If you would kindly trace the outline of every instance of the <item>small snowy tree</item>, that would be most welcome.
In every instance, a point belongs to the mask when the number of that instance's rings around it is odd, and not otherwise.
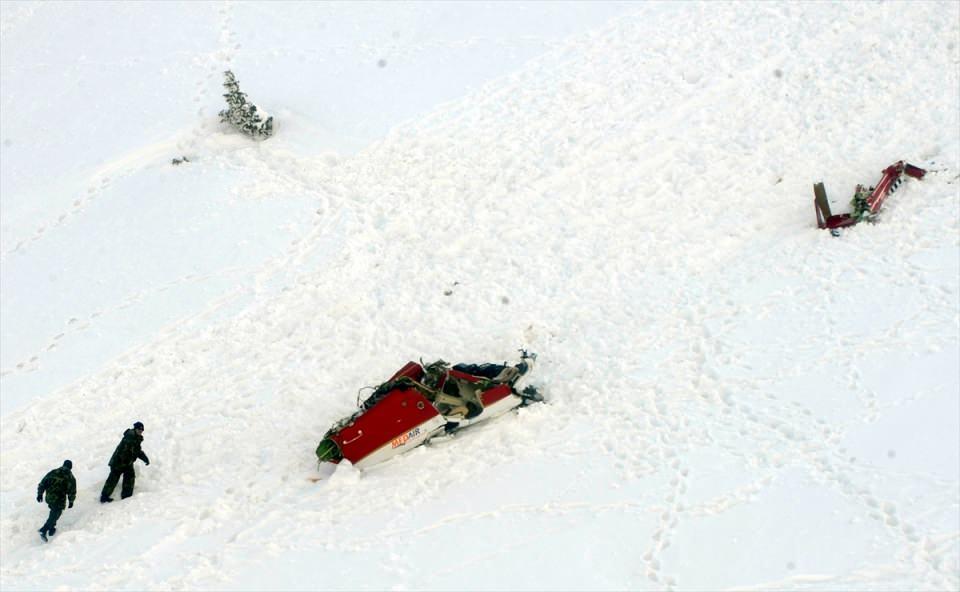
[[[261,111],[253,104],[247,101],[246,94],[239,90],[239,84],[231,70],[224,71],[225,79],[223,86],[229,91],[224,96],[229,107],[219,113],[222,122],[229,123],[242,132],[255,138],[264,139],[271,136],[273,132],[273,118],[265,112]]]

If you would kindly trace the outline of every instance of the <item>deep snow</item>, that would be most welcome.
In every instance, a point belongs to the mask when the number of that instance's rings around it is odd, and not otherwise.
[[[955,3],[91,3],[67,4],[4,2],[0,6],[0,388],[0,589],[30,589],[604,589],[960,589],[960,7]],[[316,466],[313,449],[331,423],[352,411],[358,389],[382,381],[408,360],[506,361],[522,346],[540,354],[534,379],[549,401],[366,471]],[[890,197],[880,222],[832,236],[815,228],[811,184],[821,179],[841,212],[857,182],[875,183],[884,167],[902,158],[932,171]],[[96,504],[112,448],[134,420],[144,421],[149,467],[138,465],[137,495],[122,503]],[[217,123],[225,68],[234,69],[242,90],[276,117],[276,136],[257,144]],[[37,481],[66,457],[72,459],[81,492],[50,544],[35,535],[47,512],[34,500]]]

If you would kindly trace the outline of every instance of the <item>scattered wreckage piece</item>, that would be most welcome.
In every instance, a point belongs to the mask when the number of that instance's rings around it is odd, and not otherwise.
[[[537,355],[521,350],[521,360],[516,364],[459,364],[451,366],[442,360],[426,365],[409,362],[361,403],[358,411],[334,424],[323,437],[316,450],[319,461],[337,463],[345,459],[359,468],[372,466],[425,443],[435,436],[448,434],[468,426],[496,417],[513,409],[544,400],[533,386],[520,387],[532,370]]]
[[[818,227],[822,229],[829,229],[834,236],[838,236],[840,228],[852,226],[865,220],[870,221],[877,215],[884,201],[889,194],[895,192],[902,182],[904,175],[918,179],[922,179],[926,173],[926,170],[900,160],[883,170],[883,176],[876,186],[868,189],[858,183],[852,200],[853,212],[842,214],[832,214],[822,181],[814,184],[814,202],[817,219]]]

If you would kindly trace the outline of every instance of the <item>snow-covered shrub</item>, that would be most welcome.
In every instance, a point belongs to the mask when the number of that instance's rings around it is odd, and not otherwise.
[[[219,113],[222,122],[229,123],[240,131],[257,139],[264,139],[271,136],[273,132],[273,117],[258,108],[247,100],[246,94],[240,91],[238,82],[231,70],[224,71],[225,79],[223,86],[229,91],[224,96],[229,107]]]

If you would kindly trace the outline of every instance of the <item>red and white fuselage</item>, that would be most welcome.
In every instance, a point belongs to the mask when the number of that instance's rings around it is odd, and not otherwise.
[[[365,402],[362,410],[335,425],[326,435],[317,452],[321,460],[336,462],[346,459],[359,468],[372,466],[423,444],[433,437],[493,418],[530,402],[543,400],[535,390],[518,391],[519,382],[532,370],[534,356],[525,357],[517,366],[462,366],[489,374],[503,368],[497,377],[476,375],[462,369],[444,367],[441,376],[433,375],[433,386],[426,386],[424,366],[410,361],[387,382],[383,392]],[[335,444],[336,452],[329,444]]]

